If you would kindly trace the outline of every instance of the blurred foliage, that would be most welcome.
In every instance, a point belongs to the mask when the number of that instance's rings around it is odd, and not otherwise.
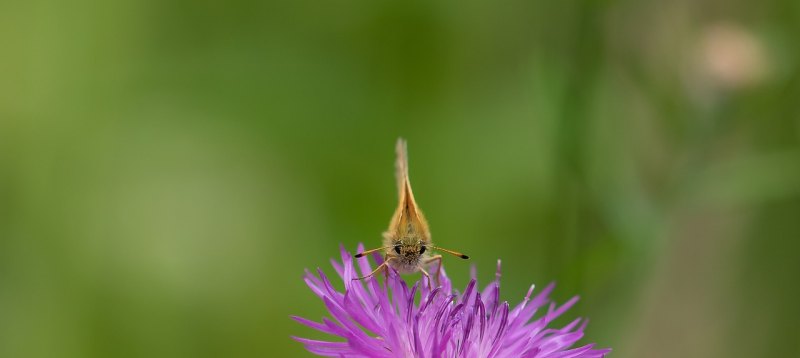
[[[503,259],[503,298],[517,303],[529,285],[557,281],[556,298],[583,297],[571,314],[592,318],[585,340],[614,348],[614,357],[742,357],[799,355],[800,194],[800,46],[800,4],[796,1],[455,1],[350,2],[9,0],[0,6],[0,357],[281,357],[309,355],[289,335],[314,336],[313,332],[289,320],[289,314],[320,319],[324,308],[300,279],[304,268],[331,270],[327,260],[337,255],[339,245],[377,245],[394,207],[393,146],[398,135],[409,139],[411,176],[420,205],[427,213],[436,243],[471,254],[483,283],[492,278],[496,259]],[[445,262],[457,285],[466,285],[470,265],[451,258]]]

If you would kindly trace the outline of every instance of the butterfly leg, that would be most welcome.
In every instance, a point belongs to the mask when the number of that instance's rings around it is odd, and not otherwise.
[[[384,270],[388,277],[387,265],[388,267],[388,261],[392,258],[386,258],[382,264],[380,265],[368,275],[361,277],[355,278],[352,280],[360,280],[369,278],[373,276],[378,272],[381,270]]]
[[[435,261],[438,261],[437,269],[436,274],[436,283],[438,284],[440,281],[441,274],[442,256],[440,255],[435,255],[426,260],[425,265],[429,265]]]
[[[428,272],[423,269],[425,268],[420,267],[419,269],[422,274],[426,277],[430,288],[433,288],[433,283],[431,277],[428,273]]]

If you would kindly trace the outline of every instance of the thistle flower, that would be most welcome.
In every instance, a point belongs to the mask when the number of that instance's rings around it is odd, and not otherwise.
[[[535,358],[603,357],[611,349],[594,349],[594,343],[575,348],[569,348],[583,336],[586,321],[579,318],[561,328],[547,328],[548,324],[577,302],[577,296],[558,307],[547,297],[554,287],[552,283],[534,297],[532,285],[522,302],[512,309],[507,302],[499,300],[500,261],[497,267],[496,278],[482,291],[478,291],[475,273],[463,293],[454,290],[442,267],[438,287],[431,288],[424,278],[410,287],[391,269],[383,285],[375,278],[364,281],[352,280],[373,270],[366,256],[355,260],[355,265],[351,255],[341,247],[341,263],[331,259],[333,267],[344,283],[344,292],[337,291],[322,270],[317,269],[317,276],[307,270],[304,280],[313,292],[322,299],[333,319],[324,318],[321,323],[298,317],[292,317],[295,321],[325,333],[344,339],[344,341],[324,341],[295,337],[309,351],[320,356],[361,357],[528,357]],[[546,313],[535,320],[534,315],[546,305]],[[381,263],[380,255],[374,255],[375,262]],[[363,246],[359,244],[358,251],[363,251]],[[356,273],[356,264],[361,274]]]

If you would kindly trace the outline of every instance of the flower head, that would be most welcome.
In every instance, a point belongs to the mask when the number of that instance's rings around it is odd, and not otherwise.
[[[372,266],[366,257],[353,260],[352,256],[342,247],[341,252],[342,263],[331,260],[333,267],[344,283],[344,292],[337,291],[322,270],[317,269],[317,276],[307,271],[304,280],[314,293],[322,299],[333,319],[323,318],[321,323],[298,317],[291,317],[296,321],[322,332],[345,339],[342,341],[322,341],[296,337],[310,352],[324,356],[359,357],[542,357],[602,357],[611,349],[594,349],[594,343],[570,349],[583,335],[586,321],[579,318],[561,328],[547,328],[548,324],[577,302],[577,296],[558,307],[547,298],[555,285],[549,285],[532,298],[533,285],[522,302],[512,309],[508,303],[499,299],[500,261],[495,278],[482,292],[477,289],[477,280],[473,277],[463,292],[453,291],[451,282],[442,267],[438,287],[430,288],[426,280],[420,280],[410,288],[398,274],[390,270],[383,286],[375,277],[364,282],[352,279],[372,272]],[[534,315],[548,304],[545,314],[534,320]],[[380,255],[374,255],[375,262],[381,263]],[[364,248],[359,245],[359,253]]]

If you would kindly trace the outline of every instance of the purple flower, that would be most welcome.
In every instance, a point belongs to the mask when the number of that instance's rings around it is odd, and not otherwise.
[[[344,284],[344,293],[337,291],[322,270],[317,269],[318,277],[307,271],[304,280],[314,293],[322,299],[333,319],[323,318],[322,324],[299,317],[291,317],[296,321],[322,332],[345,339],[342,341],[323,341],[294,337],[311,352],[321,356],[358,357],[531,357],[541,358],[602,357],[611,349],[594,349],[594,343],[570,349],[583,335],[586,321],[579,318],[561,328],[547,328],[548,324],[577,302],[577,296],[558,307],[547,296],[555,286],[551,284],[532,298],[533,285],[522,302],[512,309],[507,302],[499,300],[500,261],[497,268],[496,279],[481,292],[476,289],[477,285],[474,275],[463,293],[454,292],[450,281],[442,268],[439,286],[431,289],[424,278],[410,287],[391,269],[384,285],[374,278],[359,282],[352,279],[372,272],[372,267],[366,257],[355,259],[360,273],[356,269],[351,255],[342,247],[341,252],[342,262],[330,261]],[[534,315],[549,302],[546,312],[535,320]],[[380,264],[381,258],[376,254],[373,258]],[[363,245],[359,245],[358,252],[363,251]],[[419,292],[419,303],[414,302]],[[430,276],[436,276],[434,268]]]

